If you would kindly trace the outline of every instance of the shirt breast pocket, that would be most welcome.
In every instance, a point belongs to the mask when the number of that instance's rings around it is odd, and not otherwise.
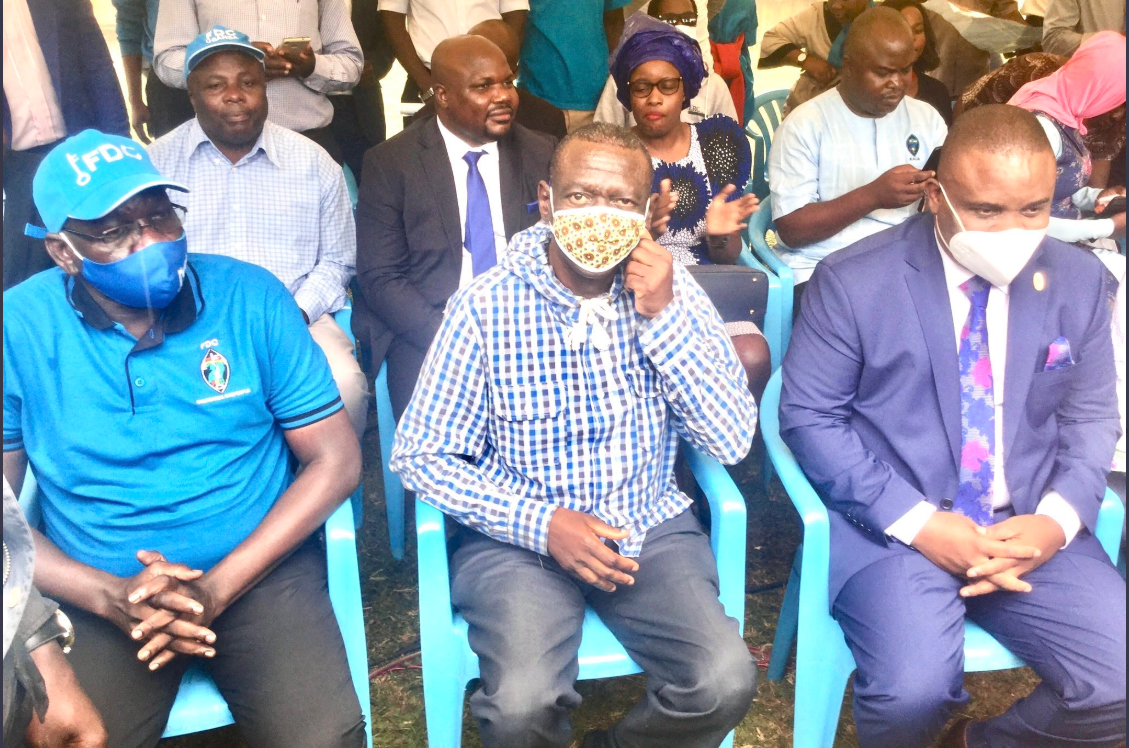
[[[562,392],[555,382],[519,386],[495,386],[493,407],[497,425],[496,444],[500,458],[518,468],[533,469],[551,464],[559,459],[558,449],[570,440],[565,421],[567,410]]]
[[[1026,401],[1026,413],[1028,421],[1032,427],[1040,427],[1055,413],[1069,390],[1076,366],[1070,366],[1062,369],[1038,372],[1033,377]]]

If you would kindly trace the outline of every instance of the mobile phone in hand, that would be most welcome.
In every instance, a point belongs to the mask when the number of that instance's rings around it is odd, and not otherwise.
[[[302,37],[288,37],[283,39],[277,50],[279,54],[288,57],[292,56],[297,57],[304,51],[312,39],[308,36]]]
[[[1099,204],[1104,206],[1098,215],[1102,217],[1109,217],[1118,213],[1126,213],[1126,196],[1116,196],[1107,202]]]

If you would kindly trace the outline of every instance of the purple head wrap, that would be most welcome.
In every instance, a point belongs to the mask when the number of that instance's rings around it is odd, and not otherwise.
[[[682,108],[689,108],[691,99],[699,93],[707,74],[700,46],[698,42],[667,24],[653,18],[642,12],[636,12],[627,21],[621,41],[609,59],[610,72],[617,85],[617,98],[626,109],[631,110],[631,97],[629,89],[630,76],[634,70],[644,63],[657,60],[667,61],[677,69],[682,78],[685,96]]]

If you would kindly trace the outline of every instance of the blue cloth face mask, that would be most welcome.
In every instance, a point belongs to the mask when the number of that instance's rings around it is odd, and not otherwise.
[[[65,234],[60,235],[81,261],[83,278],[107,297],[126,306],[136,308],[164,309],[172,302],[182,287],[187,267],[187,237],[182,233],[179,239],[152,244],[120,260],[108,263],[97,263],[80,255]]]

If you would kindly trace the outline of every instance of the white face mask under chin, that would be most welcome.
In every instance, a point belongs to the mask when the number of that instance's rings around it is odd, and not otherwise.
[[[942,236],[935,218],[935,234],[939,244],[946,248],[956,262],[998,288],[1007,288],[1029,262],[1046,235],[1046,229],[1027,229],[1015,228],[996,232],[968,231],[950,202],[944,187],[938,183],[945,201],[960,230],[946,242]]]

